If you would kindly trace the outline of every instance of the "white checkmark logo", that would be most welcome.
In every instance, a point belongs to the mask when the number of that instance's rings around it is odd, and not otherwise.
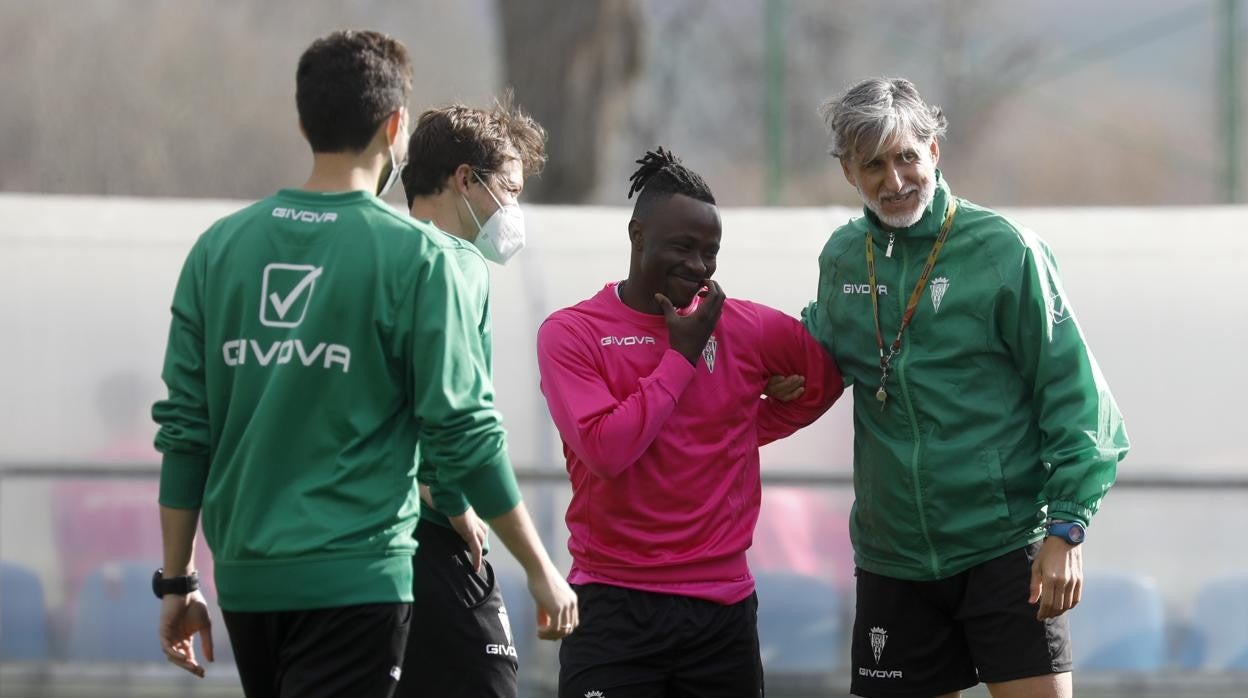
[[[274,263],[264,267],[262,286],[261,321],[265,326],[280,327],[296,327],[303,319],[302,315],[306,315],[307,304],[305,302],[303,314],[297,319],[287,320],[287,316],[294,304],[306,291],[309,297],[314,283],[323,272],[323,267]],[[283,297],[280,293],[268,291],[274,271],[291,272],[305,272],[299,282]],[[270,317],[267,306],[271,306],[275,318]]]
[[[311,285],[322,272],[324,268],[316,268],[302,279],[289,293],[284,300],[276,293],[272,293],[268,296],[277,313],[279,318],[284,319],[290,307],[304,289]]]

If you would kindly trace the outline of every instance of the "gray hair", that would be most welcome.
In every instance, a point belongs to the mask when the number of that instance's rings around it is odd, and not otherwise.
[[[869,78],[858,83],[838,98],[829,99],[819,107],[818,112],[825,121],[830,135],[829,154],[843,160],[854,153],[874,158],[897,136],[908,133],[923,143],[944,135],[947,129],[947,119],[939,107],[926,104],[911,81],[900,78]]]

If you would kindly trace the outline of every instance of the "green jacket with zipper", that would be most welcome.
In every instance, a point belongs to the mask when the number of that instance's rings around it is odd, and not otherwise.
[[[874,246],[881,332],[886,346],[894,340],[906,305],[940,230],[952,192],[938,171],[935,197],[917,224],[893,233],[891,257],[887,254],[890,238],[870,211],[835,231],[821,252],[818,296],[802,315],[807,328],[829,350],[854,390],[854,504],[849,527],[857,565],[869,572],[906,580],[934,580],[948,577],[1043,538],[1045,517],[1088,524],[1098,509],[1129,446],[1122,417],[1070,307],[1049,248],[1038,236],[999,214],[961,199],[950,231],[892,364],[884,406],[875,398],[882,374],[866,262],[866,243]]]

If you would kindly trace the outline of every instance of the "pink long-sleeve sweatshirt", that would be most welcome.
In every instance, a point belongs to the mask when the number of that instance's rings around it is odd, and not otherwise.
[[[695,365],[670,347],[664,316],[641,313],[623,304],[613,282],[589,300],[550,315],[538,333],[538,354],[542,390],[563,442],[573,493],[566,517],[573,565],[568,581],[575,584],[596,583],[701,598],[727,605],[750,596],[755,585],[746,562],[761,499],[759,447],[808,425],[825,412],[843,391],[842,375],[818,342],[794,319],[770,307],[728,298],[713,334]],[[806,390],[798,400],[787,403],[760,398],[769,376],[804,374]]]

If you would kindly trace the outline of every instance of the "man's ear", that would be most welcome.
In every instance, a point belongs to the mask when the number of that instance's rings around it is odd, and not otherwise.
[[[930,152],[932,160],[934,166],[939,163],[940,153],[940,149],[937,137],[933,137],[930,146]]]
[[[628,226],[628,230],[630,242],[630,247],[635,251],[641,251],[644,245],[644,233],[642,224],[637,218],[631,218]]]
[[[454,189],[462,195],[467,195],[470,185],[475,179],[471,166],[463,162],[456,168],[451,176],[451,184]]]
[[[389,115],[383,123],[383,127],[385,134],[385,141],[388,147],[392,147],[398,139],[404,135],[403,128],[403,123],[405,116],[405,109],[401,107]]]

